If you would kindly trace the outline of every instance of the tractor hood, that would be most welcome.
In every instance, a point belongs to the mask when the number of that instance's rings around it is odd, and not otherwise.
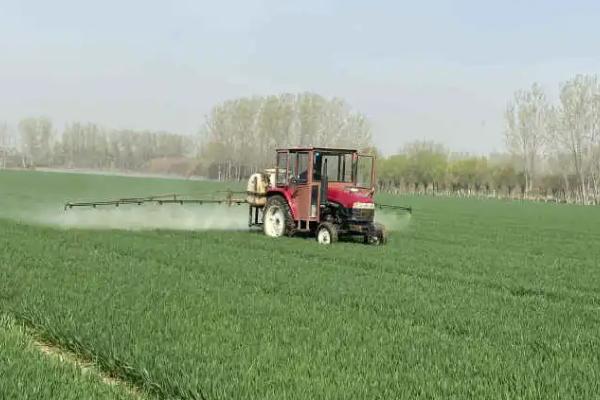
[[[333,182],[328,185],[328,201],[337,203],[346,208],[353,208],[355,203],[373,204],[373,199],[371,194],[371,190],[364,188],[360,188],[344,183],[333,183]]]

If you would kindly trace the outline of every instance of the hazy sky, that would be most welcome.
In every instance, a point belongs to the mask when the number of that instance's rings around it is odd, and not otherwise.
[[[373,123],[375,143],[389,154],[407,141],[418,139],[438,140],[459,151],[486,152],[502,149],[503,109],[512,92],[538,81],[552,93],[560,82],[578,73],[600,73],[600,1],[482,1],[393,1],[323,0],[279,1],[273,0],[205,1],[14,1],[0,0],[0,119],[14,124],[21,116],[49,115],[60,128],[66,121],[91,121],[117,128],[162,129],[184,133],[196,133],[211,106],[224,99],[255,94],[308,91],[344,98],[355,108],[367,114]]]

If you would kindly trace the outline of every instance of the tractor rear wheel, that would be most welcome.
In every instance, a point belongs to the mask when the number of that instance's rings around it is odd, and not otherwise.
[[[318,227],[316,231],[316,238],[318,243],[326,245],[331,244],[337,242],[338,238],[338,233],[337,229],[335,225],[329,222],[322,222]]]
[[[275,196],[269,197],[265,206],[263,216],[263,228],[265,235],[270,237],[291,236],[295,233],[295,226],[292,214],[289,206],[286,200],[282,196],[276,195]]]

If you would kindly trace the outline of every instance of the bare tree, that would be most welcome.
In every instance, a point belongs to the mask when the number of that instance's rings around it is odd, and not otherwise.
[[[0,126],[0,168],[6,168],[9,155],[14,151],[15,144],[9,128],[7,123],[1,123]]]
[[[52,123],[50,119],[45,117],[39,117],[37,118],[27,118],[20,121],[19,126],[19,130],[21,137],[21,142],[23,146],[23,152],[29,159],[33,165],[46,164],[50,162],[52,134]],[[26,164],[25,159],[23,163]]]
[[[536,174],[537,163],[541,155],[544,144],[547,138],[547,129],[549,106],[545,95],[541,87],[537,84],[533,84],[530,90],[516,92],[513,99],[508,105],[505,114],[506,126],[505,139],[509,151],[520,158],[526,180],[525,187],[526,195],[533,187]]]
[[[555,110],[552,137],[555,144],[563,151],[570,155],[571,163],[578,180],[580,199],[581,203],[589,203],[590,188],[596,200],[598,191],[598,176],[597,171],[600,154],[596,151],[600,134],[599,116],[600,106],[598,96],[600,96],[600,85],[597,77],[580,75],[562,84],[560,91],[560,104]]]

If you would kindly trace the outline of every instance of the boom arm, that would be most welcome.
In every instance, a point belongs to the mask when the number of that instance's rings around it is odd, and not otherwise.
[[[121,205],[140,205],[150,203],[161,205],[166,204],[178,204],[182,205],[187,204],[218,204],[237,205],[246,204],[248,200],[240,198],[234,198],[233,194],[240,194],[246,192],[236,192],[228,191],[226,197],[220,199],[208,198],[204,199],[198,198],[185,198],[181,195],[173,194],[142,197],[123,198],[114,200],[108,200],[85,202],[69,202],[65,203],[64,208],[66,210],[75,207],[91,207],[95,208],[98,206],[114,206],[118,207]]]

